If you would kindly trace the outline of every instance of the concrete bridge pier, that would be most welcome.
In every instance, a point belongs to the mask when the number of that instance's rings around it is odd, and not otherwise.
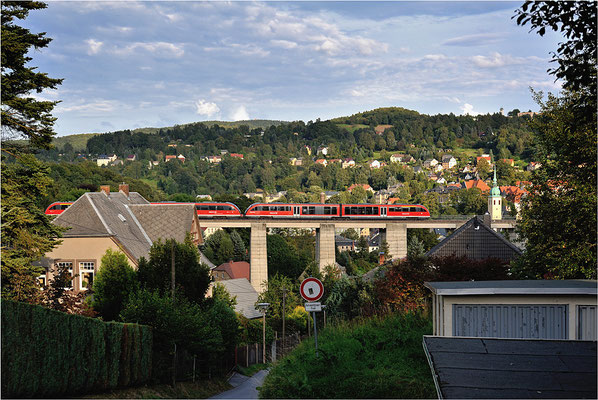
[[[335,256],[335,225],[328,223],[322,223],[319,228],[316,228],[316,260],[318,264],[320,272],[324,272],[324,267],[328,265],[334,265],[336,261]]]
[[[251,223],[250,244],[250,282],[253,287],[258,293],[262,293],[264,290],[262,283],[268,280],[267,252],[267,229],[265,223]]]
[[[405,223],[387,223],[385,230],[381,232],[381,241],[386,241],[388,244],[390,258],[386,255],[386,259],[399,259],[407,257],[407,227]]]

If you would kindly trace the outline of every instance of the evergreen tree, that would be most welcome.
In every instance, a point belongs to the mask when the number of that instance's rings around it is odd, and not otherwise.
[[[233,230],[230,234],[230,238],[232,242],[233,246],[233,261],[247,261],[247,253],[245,245],[241,237],[237,231]]]
[[[32,48],[38,50],[47,47],[52,39],[46,37],[44,33],[32,33],[27,29],[15,24],[15,19],[25,20],[31,10],[45,9],[47,5],[41,2],[27,1],[1,1],[2,24],[1,39],[2,103],[1,116],[3,149],[7,147],[5,140],[25,138],[29,140],[32,147],[49,148],[54,135],[53,126],[55,119],[50,113],[58,102],[44,101],[37,100],[29,95],[34,91],[39,93],[46,89],[55,89],[63,80],[50,78],[44,73],[35,71],[35,67],[26,66],[32,59],[28,55]]]

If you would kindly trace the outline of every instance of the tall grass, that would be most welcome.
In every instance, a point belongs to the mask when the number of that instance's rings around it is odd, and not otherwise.
[[[338,324],[323,331],[318,338],[319,356],[316,357],[313,338],[302,343],[289,355],[274,366],[260,389],[260,398],[435,398],[436,393],[430,370],[422,346],[422,335],[432,333],[432,324],[430,319],[417,314],[395,314],[383,317],[376,317],[362,321]]]

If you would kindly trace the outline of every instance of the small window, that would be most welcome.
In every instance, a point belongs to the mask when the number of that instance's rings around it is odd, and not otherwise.
[[[338,215],[337,211],[337,207],[332,207],[331,212],[332,210],[332,215]]]
[[[201,209],[199,210],[206,211],[209,209],[207,205],[201,205],[200,208]]]
[[[216,210],[216,206],[214,205],[210,205],[209,208],[210,211],[214,211]]]
[[[416,212],[416,207],[410,207],[409,210],[409,212]]]
[[[61,206],[62,211],[63,210],[65,210],[71,205],[65,204]]]
[[[55,204],[57,205],[53,205],[51,208],[51,210],[60,210],[61,208],[59,204]]]
[[[61,269],[66,267],[72,278],[73,274],[73,262],[69,261],[65,261],[67,262],[57,262],[56,264],[56,268],[55,273],[58,274]],[[66,286],[66,288],[72,288],[72,279],[71,279]]]
[[[315,210],[315,206],[310,206],[309,209],[309,213],[310,215],[314,215],[316,213]]]
[[[330,215],[331,211],[331,207],[324,207],[324,215]]]
[[[305,206],[303,206],[302,209],[302,214],[304,215],[308,214],[308,208]]]
[[[95,262],[79,262],[80,285],[80,290],[86,290],[92,287],[95,270]]]
[[[216,209],[220,211],[226,210],[225,209],[225,207],[220,205],[216,206]]]

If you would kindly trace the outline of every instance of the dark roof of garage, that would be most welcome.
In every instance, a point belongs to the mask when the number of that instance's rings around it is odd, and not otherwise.
[[[485,295],[506,294],[529,295],[533,294],[552,295],[572,295],[576,294],[585,295],[597,295],[597,280],[498,280],[496,281],[462,281],[440,282],[425,282],[425,286],[431,290],[433,294],[440,295]]]
[[[597,358],[597,341],[511,339],[483,338],[468,338],[424,336],[423,345],[431,367],[439,398],[593,398],[597,398],[596,368]]]

